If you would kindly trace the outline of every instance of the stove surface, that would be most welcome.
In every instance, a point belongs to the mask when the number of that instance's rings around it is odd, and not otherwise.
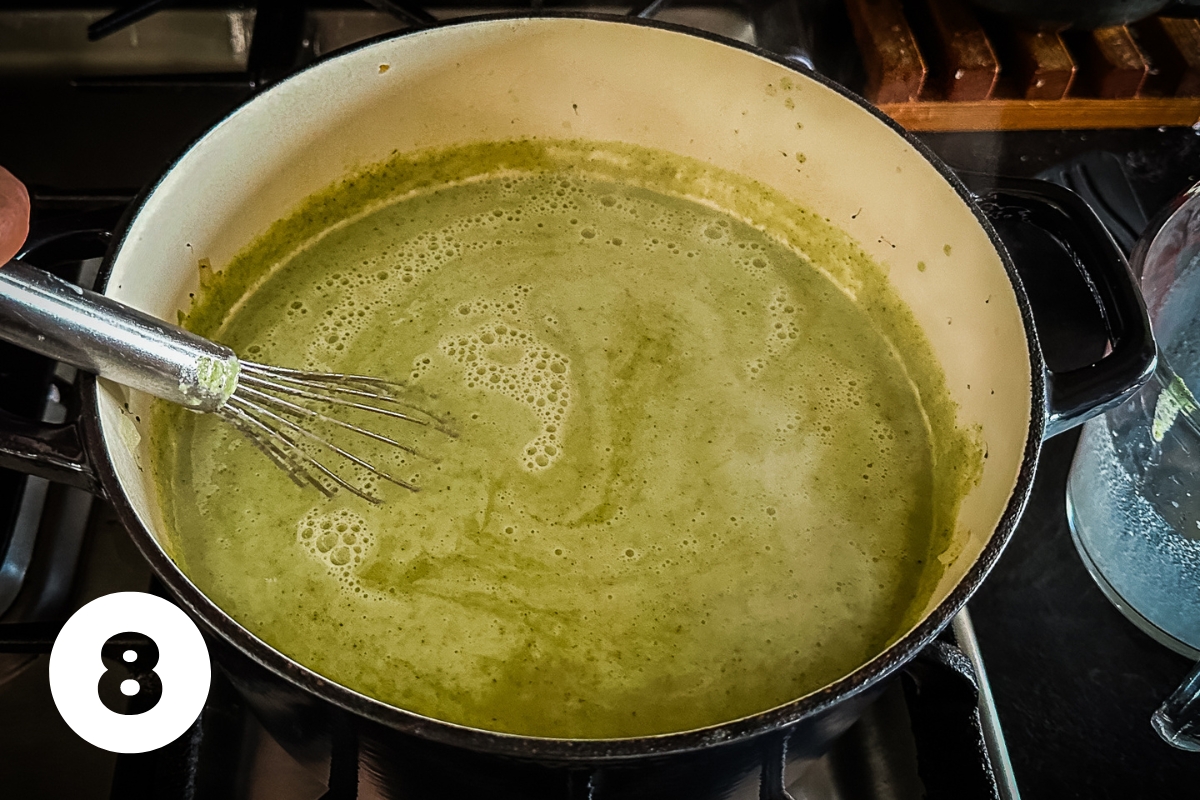
[[[1189,669],[1186,661],[1149,641],[1107,604],[1077,559],[1067,529],[1062,497],[1075,436],[1069,433],[1046,444],[1032,501],[1008,551],[970,606],[987,675],[965,714],[945,702],[923,702],[911,682],[897,682],[824,759],[789,762],[782,779],[794,799],[1017,797],[1030,798],[1189,797],[1200,782],[1200,762],[1161,743],[1149,728],[1148,715]],[[0,93],[18,124],[0,126],[0,161],[33,187],[37,224],[49,231],[109,227],[136,193],[153,182],[190,141],[272,80],[339,47],[407,25],[396,16],[355,3],[271,3],[233,8],[205,6],[163,12],[92,47],[81,31],[107,12],[84,3],[32,13],[0,4]],[[218,677],[207,709],[190,733],[158,753],[118,757],[93,748],[72,735],[51,706],[45,658],[5,653],[0,633],[0,796],[22,798],[340,798],[354,795],[304,771],[259,727],[228,684]],[[73,491],[0,471],[0,601],[7,577],[15,588],[10,604],[0,603],[0,623],[58,619],[96,596],[122,589],[151,590],[151,575],[106,505]],[[1200,176],[1200,136],[1189,128],[1124,131],[924,134],[925,143],[957,170],[1022,176],[1035,175],[1095,149],[1116,154],[1143,209],[1151,213]],[[844,53],[849,31],[839,2],[796,0],[792,2],[686,4],[658,17],[768,47],[854,81],[862,66]],[[29,418],[61,419],[71,411],[71,375],[39,360],[0,348],[0,408]],[[1068,324],[1041,331],[1053,367],[1088,362],[1103,345],[1087,295],[1049,281],[1042,301],[1062,309],[1058,317],[1092,326],[1080,335]],[[55,240],[43,256],[85,283],[103,249],[103,236],[82,244]],[[772,798],[754,774],[730,787],[727,797]],[[11,564],[22,540],[28,549],[22,580],[13,585]],[[975,642],[964,616],[951,632],[970,655]],[[357,797],[386,796],[356,769]],[[472,13],[472,7],[430,7],[436,19]],[[256,21],[265,14],[273,21],[256,38]],[[1037,263],[1028,266],[1027,283],[1038,284]],[[814,20],[825,38],[813,45]],[[1016,784],[1005,768],[1010,755]]]

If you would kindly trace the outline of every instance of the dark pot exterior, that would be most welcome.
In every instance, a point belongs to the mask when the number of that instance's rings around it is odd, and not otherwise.
[[[442,743],[404,732],[335,707],[268,670],[219,635],[208,636],[214,657],[267,732],[292,756],[320,780],[328,780],[332,790],[347,781],[361,793],[366,783],[380,796],[406,800],[452,800],[487,797],[496,800],[527,800],[531,797],[589,798],[594,794],[626,800],[715,800],[749,792],[755,797],[784,798],[784,763],[819,758],[890,685],[882,681],[792,724],[739,741],[680,752],[656,752],[653,738],[642,739],[646,754],[565,761],[531,753],[499,755]]]

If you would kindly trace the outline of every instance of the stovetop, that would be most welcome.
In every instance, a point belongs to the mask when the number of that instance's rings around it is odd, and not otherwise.
[[[1191,666],[1135,630],[1099,593],[1073,551],[1063,506],[1065,479],[1076,437],[1068,433],[1046,443],[1029,507],[1004,557],[969,606],[976,636],[964,616],[947,635],[970,653],[977,646],[987,673],[978,705],[950,713],[951,702],[922,704],[912,685],[897,682],[825,759],[791,766],[784,778],[796,800],[848,797],[1016,797],[1037,798],[1184,797],[1200,784],[1200,759],[1165,746],[1149,727],[1149,715]],[[128,28],[100,59],[79,61],[80,39],[17,48],[10,11],[0,2],[0,98],[10,105],[13,124],[0,126],[0,161],[34,188],[36,221],[46,236],[83,227],[92,235],[53,241],[38,262],[86,283],[94,275],[104,235],[133,196],[159,175],[186,144],[251,94],[312,57],[406,24],[393,15],[357,3],[297,4],[269,2],[236,9],[191,8],[173,12],[188,31],[218,25],[220,47],[187,48],[163,33],[130,44]],[[118,759],[75,738],[50,705],[45,659],[0,653],[0,680],[20,669],[20,675],[0,685],[0,796],[11,797],[181,798],[252,797],[306,798],[351,796],[298,770],[244,710],[232,689],[217,677],[208,708],[192,731],[160,752]],[[60,618],[91,598],[120,589],[152,589],[150,573],[105,504],[78,491],[0,472],[0,621]],[[1200,132],[1175,128],[1125,131],[926,134],[922,139],[954,168],[993,174],[1062,176],[1061,164],[1093,151],[1112,153],[1141,210],[1153,212],[1200,177]],[[786,52],[854,79],[854,59],[839,58],[837,43],[848,29],[835,20],[822,46],[811,47],[811,28],[798,20],[837,17],[828,1],[720,4],[671,8],[674,20]],[[1040,280],[1037,256],[1021,266],[1027,282],[1056,313],[1042,334],[1051,366],[1062,368],[1093,359],[1104,346],[1094,311],[1077,288]],[[54,421],[71,413],[70,372],[0,346],[0,409]],[[1082,187],[1118,218],[1129,199],[1118,187]],[[5,581],[14,584],[13,556],[23,549],[22,586],[6,616]],[[146,54],[156,40],[178,57],[169,67],[156,66]],[[93,23],[105,14],[77,2],[60,14]],[[56,69],[45,69],[17,57],[54,49]],[[448,6],[432,9],[436,17],[470,12]],[[750,783],[744,796],[759,797],[758,783]],[[254,23],[265,15],[274,21],[260,29]],[[1016,785],[1004,768],[1010,758]]]

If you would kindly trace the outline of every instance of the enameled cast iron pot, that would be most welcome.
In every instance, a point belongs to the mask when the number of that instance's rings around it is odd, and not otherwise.
[[[889,269],[890,280],[929,335],[964,424],[980,426],[987,452],[982,480],[961,505],[957,554],[951,561],[921,621],[878,657],[824,689],[764,713],[705,729],[637,739],[586,741],[536,739],[461,728],[391,707],[327,681],[255,638],[200,592],[160,547],[163,525],[146,463],[150,453],[135,414],[145,419],[148,398],[87,378],[80,422],[60,429],[0,418],[0,464],[90,487],[108,497],[156,574],[208,635],[215,655],[277,740],[316,770],[329,770],[331,749],[348,748],[365,764],[359,778],[403,787],[403,797],[526,796],[559,786],[579,797],[718,797],[782,746],[815,754],[851,723],[895,671],[928,644],[965,602],[997,559],[1027,500],[1042,440],[1123,399],[1147,377],[1155,356],[1145,312],[1123,259],[1094,216],[1069,192],[1040,197],[1026,184],[1008,184],[990,202],[1002,212],[1019,214],[1064,240],[1103,303],[1114,341],[1109,355],[1091,367],[1064,374],[1047,373],[1026,297],[1010,259],[968,188],[916,140],[847,90],[753,48],[657,24],[578,15],[478,18],[369,43],[314,65],[250,100],[197,141],[141,199],[111,250],[101,279],[106,295],[171,321],[198,286],[200,258],[219,267],[307,196],[362,166],[401,151],[515,137],[568,138],[626,142],[686,155],[756,179],[833,221]],[[431,778],[433,764],[454,764],[450,774]]]

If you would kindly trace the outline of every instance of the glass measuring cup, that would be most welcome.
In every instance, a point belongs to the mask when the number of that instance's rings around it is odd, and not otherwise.
[[[1200,387],[1200,183],[1160,216],[1136,247],[1130,262],[1139,277],[1159,349],[1159,363],[1150,381],[1126,403],[1085,424],[1068,479],[1067,508],[1071,531],[1081,558],[1104,593],[1135,624],[1159,642],[1193,659],[1200,659],[1200,409],[1195,396]],[[1154,716],[1154,727],[1171,745],[1200,751],[1200,667]]]

